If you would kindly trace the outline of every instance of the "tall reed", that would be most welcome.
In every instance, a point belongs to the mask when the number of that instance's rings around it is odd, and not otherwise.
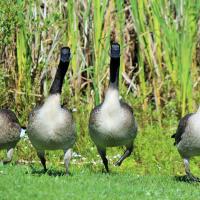
[[[104,0],[102,1],[93,1],[93,32],[92,41],[94,52],[94,58],[93,56],[94,62],[94,71],[93,80],[95,96],[95,104],[99,104],[99,103],[101,99],[102,89],[101,85],[103,76],[105,73],[105,65],[106,57],[108,53],[109,39],[110,31],[109,27],[104,27],[105,18],[104,20],[104,18],[108,4],[108,0]]]
[[[16,93],[17,91],[16,99],[17,103],[21,103],[19,101],[22,94],[22,92],[29,93],[31,92],[31,71],[32,67],[31,60],[31,54],[30,49],[28,43],[28,31],[26,25],[26,18],[23,12],[24,12],[24,1],[22,0],[17,0],[18,8],[19,8],[18,15],[18,19],[19,21],[16,34],[16,43],[17,55],[17,59],[18,75]],[[24,97],[28,98],[29,94]]]
[[[27,109],[26,104],[33,106],[41,95],[39,92],[39,85],[41,74],[47,71],[52,72],[58,61],[60,47],[64,45],[69,45],[72,50],[72,59],[70,64],[67,82],[64,86],[64,98],[68,97],[68,101],[71,107],[78,107],[86,104],[89,111],[94,104],[98,104],[102,101],[102,97],[107,83],[109,61],[109,50],[111,40],[118,41],[121,46],[120,87],[123,95],[129,90],[132,81],[134,78],[134,94],[137,98],[133,99],[133,95],[126,96],[131,103],[136,102],[138,106],[137,109],[143,109],[146,113],[150,111],[156,111],[147,117],[156,119],[161,123],[163,118],[166,114],[165,107],[172,101],[175,111],[183,115],[187,111],[191,111],[195,105],[193,97],[199,87],[197,79],[194,89],[193,84],[198,76],[198,70],[195,59],[198,34],[198,22],[199,18],[200,2],[197,0],[192,1],[188,0],[133,0],[125,1],[109,0],[95,1],[89,0],[77,1],[45,0],[41,1],[23,0],[18,0],[16,5],[10,3],[11,7],[18,11],[16,16],[0,2],[1,7],[0,16],[2,16],[0,24],[0,56],[5,58],[12,57],[13,59],[12,64],[1,64],[1,66],[13,68],[11,77],[15,79],[15,83],[12,87],[13,91],[12,95],[17,97],[18,106]],[[129,27],[133,27],[135,37],[138,41],[131,41],[127,39]],[[127,52],[130,42],[137,42],[138,48],[133,48],[127,57]],[[16,56],[7,50],[10,44],[16,51]],[[9,21],[16,21],[17,25],[15,30],[15,25],[11,25]],[[131,19],[127,24],[127,10]],[[136,54],[136,61],[132,62],[133,58],[133,54]],[[46,92],[51,84],[47,82]],[[52,79],[54,75],[46,77]],[[5,14],[7,11],[9,15]]]
[[[155,105],[158,117],[161,122],[160,103],[160,85],[162,84],[161,79],[161,51],[161,45],[159,35],[159,24],[156,17],[152,14],[151,9],[151,1],[145,0],[139,1],[131,0],[131,7],[133,16],[134,24],[138,39],[139,47],[138,57],[140,70],[139,76],[141,89],[141,93],[143,100],[143,107],[145,111],[147,108],[147,99],[150,91],[154,97]],[[146,79],[152,80],[148,83],[152,85],[152,86],[146,84]],[[148,70],[147,68],[148,65]]]
[[[173,85],[170,86],[170,90],[175,90],[176,94],[176,101],[178,102],[178,106],[181,110],[181,114],[184,115],[186,110],[186,104],[188,104],[188,110],[191,111],[193,106],[192,93],[192,87],[191,70],[195,53],[195,49],[197,42],[197,31],[199,15],[199,2],[185,1],[179,0],[169,1],[163,0],[159,1],[151,0],[132,0],[131,5],[135,28],[138,38],[140,48],[139,53],[139,63],[141,71],[139,76],[140,80],[142,95],[145,101],[148,94],[147,92],[147,88],[152,89],[155,101],[156,108],[159,116],[161,116],[160,109],[161,111],[161,92],[163,92],[161,87],[167,83],[166,76],[169,73]],[[152,87],[147,86],[145,75],[149,81],[152,85]],[[146,108],[147,104],[144,100],[144,108]],[[144,72],[148,73],[147,76]]]
[[[171,1],[166,1],[162,0],[159,4],[155,1],[152,2],[153,12],[158,19],[161,29],[161,34],[163,49],[163,58],[165,62],[166,68],[170,75],[173,82],[173,86],[176,90],[178,106],[181,110],[181,114],[184,115],[188,104],[188,110],[192,112],[193,105],[193,101],[192,96],[193,86],[191,74],[192,67],[195,67],[193,61],[195,54],[195,49],[197,45],[197,41],[198,35],[197,36],[200,5],[200,1],[185,1],[181,0]]]

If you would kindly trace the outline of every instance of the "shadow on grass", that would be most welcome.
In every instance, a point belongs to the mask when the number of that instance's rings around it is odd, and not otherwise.
[[[49,169],[46,171],[43,170],[45,169],[38,169],[34,168],[31,164],[30,169],[31,167],[31,172],[29,172],[33,175],[36,175],[41,176],[46,174],[50,176],[56,177],[57,176],[66,176],[66,173],[62,171],[54,169]],[[69,175],[71,176],[71,172]]]
[[[49,169],[45,172],[43,168],[37,167],[33,165],[29,165],[30,169],[29,167],[30,170],[27,171],[26,174],[30,174],[39,176],[48,175],[53,177],[60,176],[66,176],[66,172],[61,170],[53,169],[51,168]],[[121,172],[115,171],[115,167],[114,167],[108,171],[110,172],[108,174],[103,166],[99,167],[95,166],[94,165],[90,163],[91,164],[85,164],[83,172],[86,168],[90,175],[92,175],[109,176],[107,177],[112,176],[124,174]],[[73,173],[69,173],[70,178],[72,175],[73,177]]]
[[[103,165],[97,166],[96,166],[91,163],[88,163],[84,165],[84,169],[85,168],[90,171],[91,174],[106,175],[118,175],[121,173],[117,171],[115,171],[115,168],[118,168],[119,166],[110,167],[109,170],[109,172],[106,171]]]
[[[179,182],[192,183],[200,183],[200,179],[196,178],[198,179],[192,179],[190,178],[186,175],[182,176],[175,176],[175,180]]]

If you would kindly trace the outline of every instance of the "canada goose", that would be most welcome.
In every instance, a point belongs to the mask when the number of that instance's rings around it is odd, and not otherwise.
[[[76,136],[75,128],[75,124],[73,120],[72,115],[67,109],[62,108],[60,104],[61,92],[64,78],[69,65],[70,59],[70,55],[71,55],[69,47],[62,47],[61,52],[60,61],[58,66],[54,80],[50,89],[50,94],[43,104],[35,108],[30,115],[27,130],[28,135],[30,140],[32,144],[35,148],[42,164],[44,168],[44,171],[47,171],[46,165],[45,154],[45,150],[56,150],[60,149],[64,150],[64,161],[66,169],[66,174],[68,174],[69,163],[72,155],[72,151],[71,149],[75,142]]]
[[[189,161],[191,157],[197,156],[200,155],[200,107],[197,112],[188,114],[181,119],[178,126],[176,133],[170,137],[175,138],[175,142],[174,144],[177,148],[179,153],[183,159],[185,168],[185,171],[188,179],[194,181],[200,181],[200,179],[192,175],[190,171]]]
[[[95,107],[91,112],[89,122],[89,131],[91,138],[97,147],[97,149],[102,159],[104,165],[107,172],[109,172],[108,163],[106,156],[106,148],[108,147],[121,146],[126,145],[126,150],[120,158],[114,165],[120,166],[123,161],[126,157],[130,156],[133,150],[133,143],[137,133],[137,125],[134,116],[132,108],[127,104],[119,100],[118,81],[119,76],[120,58],[120,45],[117,43],[111,43],[111,49],[110,58],[111,56],[110,65],[110,80],[108,89],[105,95],[105,99],[104,99],[103,103]]]
[[[3,160],[3,163],[6,164],[10,162],[11,162],[15,146],[19,141],[21,137],[23,137],[25,132],[24,129],[22,129],[16,116],[15,113],[10,110],[6,109],[0,109],[0,149],[7,149],[7,159]]]

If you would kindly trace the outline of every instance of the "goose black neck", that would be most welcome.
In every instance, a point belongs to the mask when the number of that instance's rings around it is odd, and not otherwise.
[[[50,94],[61,94],[62,88],[63,83],[65,75],[67,71],[69,64],[68,60],[67,62],[64,62],[60,60],[60,62],[57,70],[56,73],[54,80],[50,89]]]
[[[111,87],[118,88],[119,76],[119,70],[120,62],[120,58],[111,58],[110,65],[110,82],[109,86]]]

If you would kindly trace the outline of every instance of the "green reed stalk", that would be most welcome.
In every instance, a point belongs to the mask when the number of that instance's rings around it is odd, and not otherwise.
[[[20,94],[22,91],[28,94],[31,92],[31,58],[30,51],[28,43],[27,31],[26,26],[25,15],[23,14],[23,10],[25,5],[23,0],[17,0],[17,3],[20,9],[18,13],[18,24],[16,38],[17,58],[18,73],[17,86],[17,92]],[[17,94],[17,103],[19,99],[18,97],[20,97]]]
[[[118,41],[120,44],[121,48],[121,52],[120,67],[121,65],[120,69],[119,82],[119,86],[121,86],[122,82],[122,74],[125,70],[124,56],[123,52],[125,44],[124,37],[125,21],[125,16],[124,5],[124,1],[121,1],[115,0],[115,5],[117,12],[116,16],[116,20],[117,34],[119,35],[118,37]]]
[[[161,43],[159,37],[160,32],[158,23],[155,17],[153,16],[149,7],[150,2],[147,0],[131,0],[131,6],[133,17],[134,23],[138,38],[139,46],[139,53],[138,57],[139,62],[140,72],[139,76],[140,80],[142,95],[144,100],[143,104],[145,111],[147,108],[147,87],[145,81],[145,71],[144,67],[148,66],[149,74],[147,75],[148,79],[152,78],[152,87],[148,88],[153,91],[157,113],[160,121],[161,121],[160,104],[160,88],[159,86],[161,82],[160,74],[161,66],[161,57],[160,59],[161,51]]]
[[[106,11],[108,0],[105,0],[101,1],[93,1],[93,38],[94,58],[94,73],[93,80],[95,96],[95,103],[96,105],[100,103],[102,91],[101,90],[101,79],[104,75],[105,71],[105,65],[106,57],[108,57],[108,52],[109,42],[109,38],[110,30],[107,30],[107,33],[103,32],[104,30],[105,32],[104,25],[104,16]]]
[[[81,75],[81,68],[80,63],[81,65],[80,54],[80,39],[79,35],[78,26],[79,20],[78,22],[77,7],[77,2],[76,4],[73,0],[69,0],[67,3],[67,11],[68,9],[67,15],[68,13],[67,20],[67,31],[68,37],[67,39],[72,52],[71,67],[72,65],[73,81],[72,81],[74,88],[75,98],[75,102],[78,102],[79,100],[80,87]]]
[[[81,2],[85,4],[84,5],[83,9],[81,9],[83,28],[82,32],[80,32],[80,35],[82,35],[82,42],[81,46],[85,51],[83,52],[82,50],[82,55],[81,55],[83,62],[82,62],[84,67],[82,71],[82,74],[85,70],[87,80],[85,81],[87,85],[86,90],[86,102],[90,102],[91,90],[91,84],[89,83],[91,79],[92,69],[91,64],[92,66],[91,54],[93,51],[93,49],[91,47],[91,42],[90,44],[91,36],[91,20],[90,16],[91,10],[92,0],[86,0],[85,2]],[[93,104],[93,103],[92,101],[91,108],[92,110]]]

